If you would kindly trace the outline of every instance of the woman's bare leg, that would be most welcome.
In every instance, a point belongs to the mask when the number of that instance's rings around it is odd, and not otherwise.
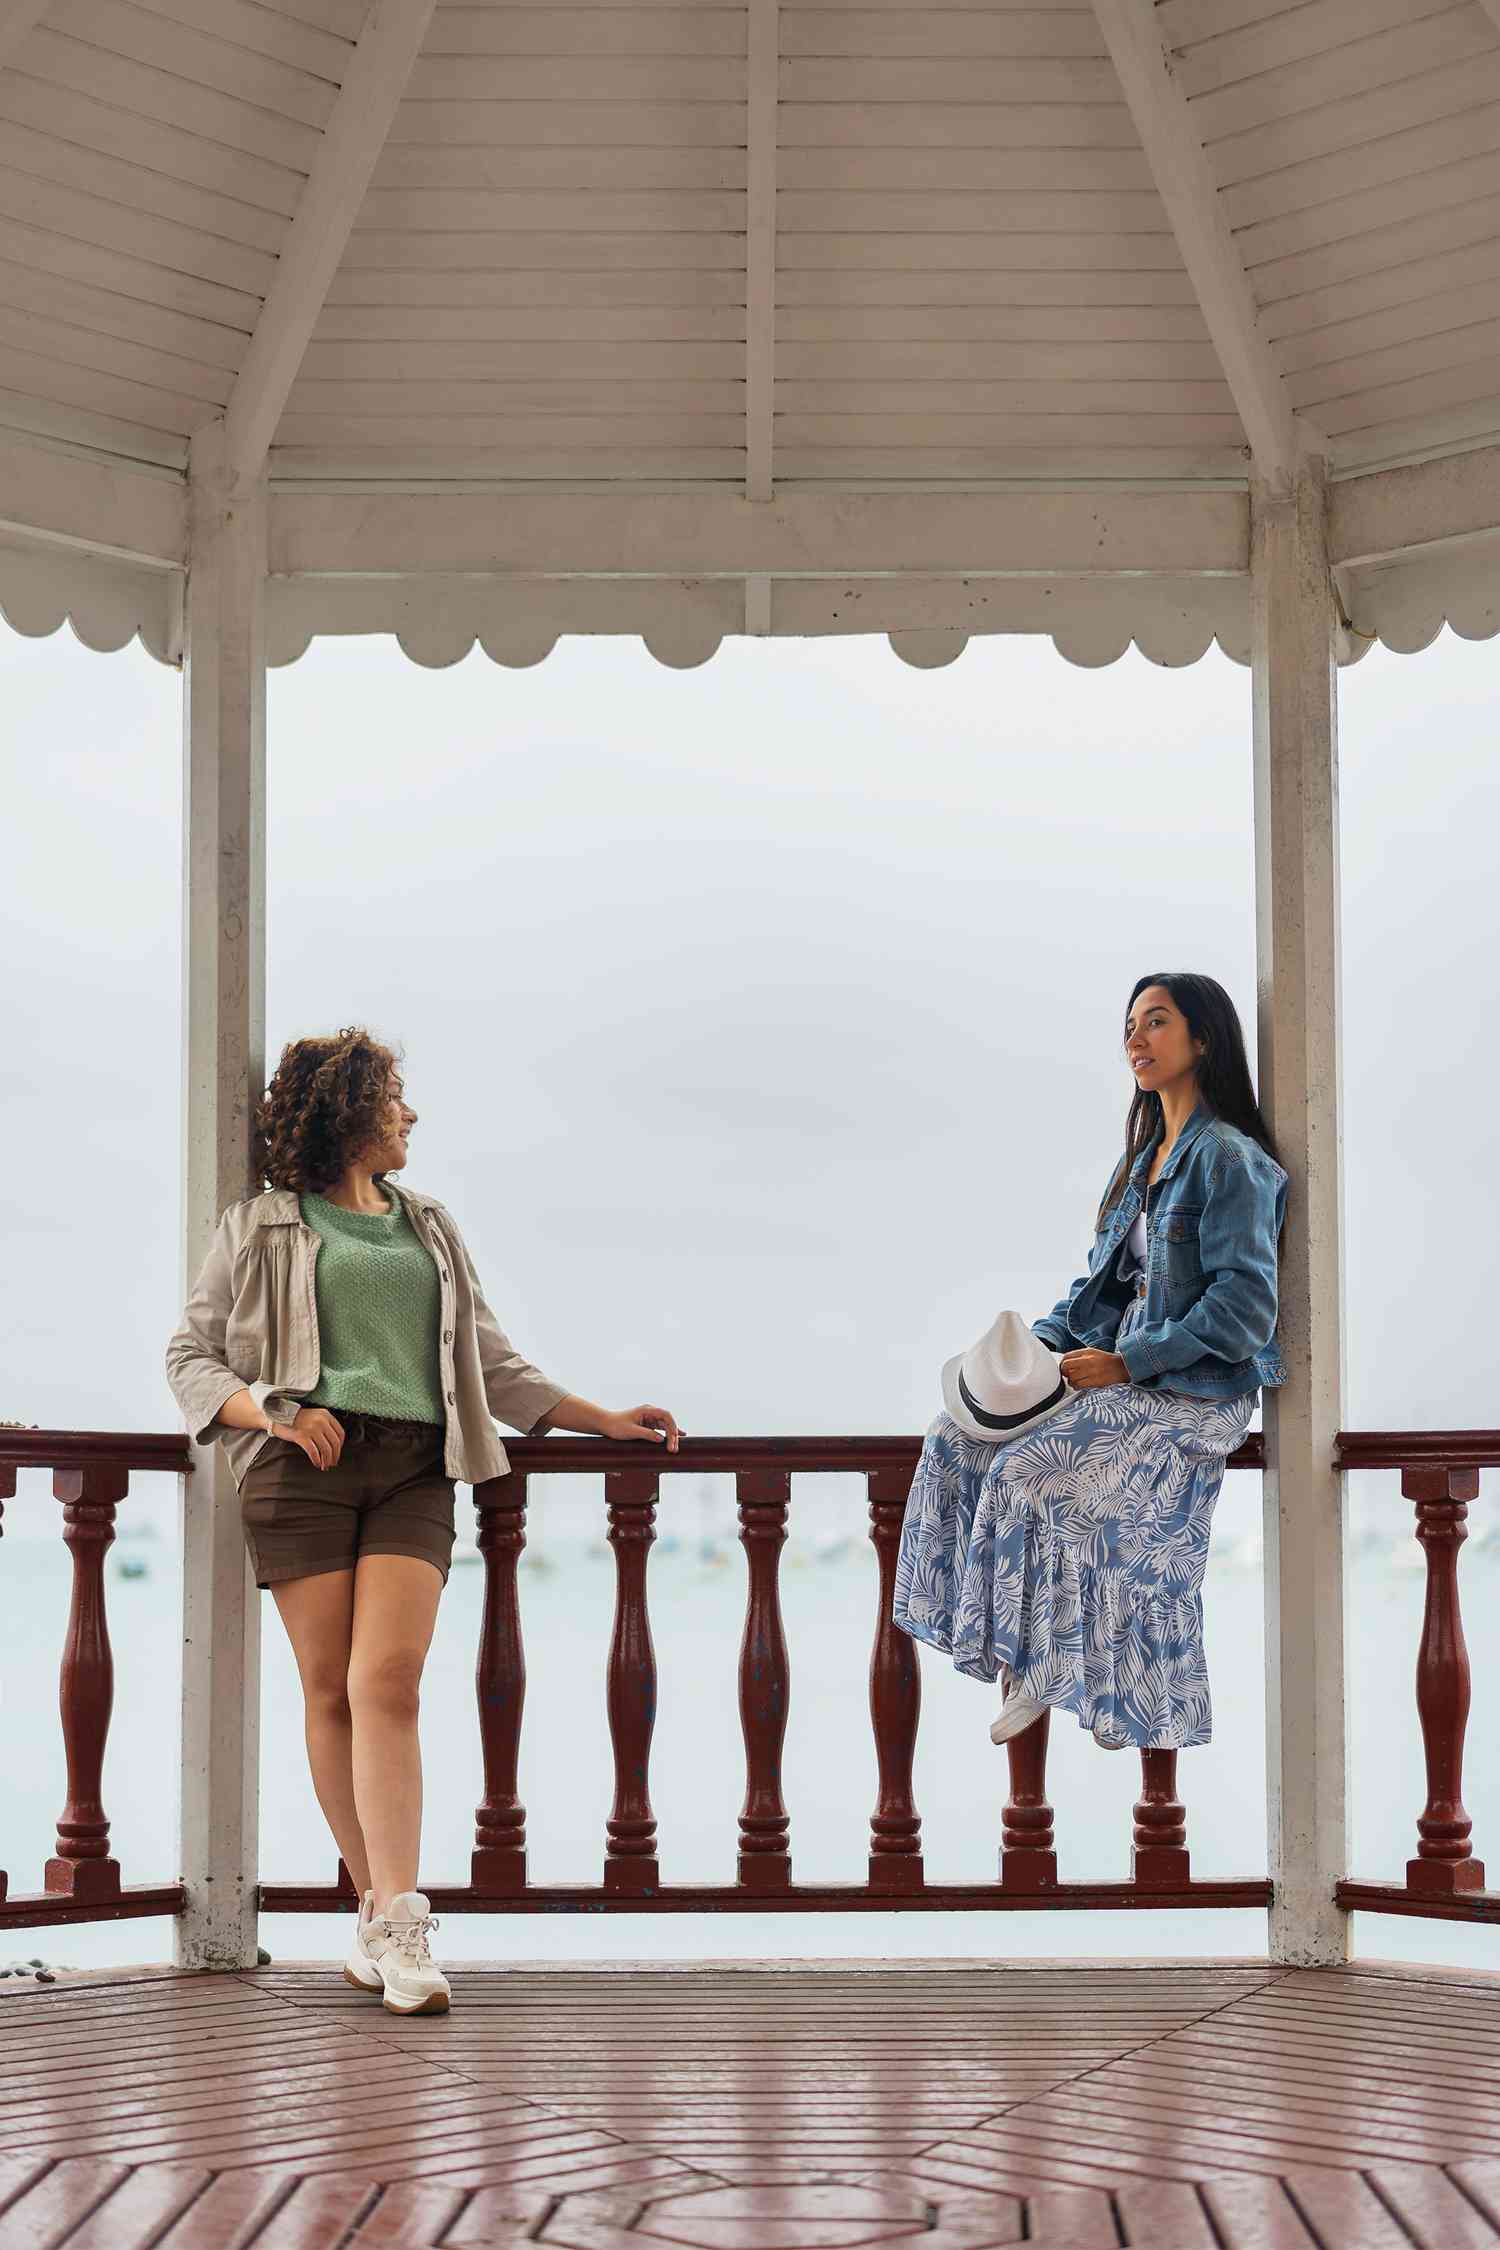
[[[360,1824],[368,1851],[374,1912],[383,1913],[392,1897],[416,1888],[422,1809],[422,1778],[418,1732],[420,1681],[432,1635],[444,1578],[435,1565],[413,1556],[376,1553],[361,1556],[356,1568],[348,1691],[353,1721],[353,1786]]]
[[[306,1746],[315,1792],[351,1879],[362,1897],[371,1880],[365,1843],[357,1811],[352,1769],[352,1718],[348,1693],[354,1595],[354,1570],[340,1570],[275,1584],[271,1590],[295,1654],[304,1696]]]

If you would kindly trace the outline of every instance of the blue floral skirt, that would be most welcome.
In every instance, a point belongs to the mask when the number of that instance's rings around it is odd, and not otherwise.
[[[899,1629],[952,1657],[958,1672],[989,1683],[1007,1666],[1015,1692],[1075,1715],[1081,1725],[1112,1744],[1179,1749],[1210,1741],[1211,1705],[1203,1641],[1202,1588],[1213,1513],[1228,1456],[1247,1435],[1258,1391],[1217,1402],[1127,1383],[1080,1391],[1047,1420],[1013,1439],[991,1444],[971,1440],[943,1413],[930,1427],[908,1500],[898,1558],[893,1617]]]

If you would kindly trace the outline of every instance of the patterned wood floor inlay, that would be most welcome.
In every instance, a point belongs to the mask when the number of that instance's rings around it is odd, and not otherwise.
[[[451,2015],[401,2021],[343,1983],[337,1966],[299,1964],[210,1978],[131,1970],[0,1989],[0,2250],[472,2250],[531,2242],[569,2250],[852,2250],[922,2238],[923,2250],[1150,2245],[1152,2250],[1468,2250],[1500,2244],[1500,1978],[1374,1967],[1310,1973],[1250,1964],[1016,1965],[981,1962],[456,1969]]]

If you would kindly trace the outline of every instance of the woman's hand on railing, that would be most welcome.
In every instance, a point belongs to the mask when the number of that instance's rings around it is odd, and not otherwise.
[[[649,1404],[616,1413],[581,1397],[570,1394],[557,1403],[545,1419],[545,1427],[620,1440],[642,1440],[655,1443],[665,1443],[668,1451],[677,1452],[680,1434],[679,1427],[669,1410]]]
[[[668,1451],[675,1452],[678,1448],[680,1433],[674,1418],[667,1409],[646,1405],[629,1410],[605,1414],[599,1434],[621,1440],[643,1440],[666,1443]]]

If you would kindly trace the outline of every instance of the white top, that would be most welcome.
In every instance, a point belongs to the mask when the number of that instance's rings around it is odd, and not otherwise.
[[[1144,1209],[1142,1210],[1128,1232],[1127,1239],[1131,1252],[1139,1264],[1144,1267],[1146,1259],[1146,1235]]]

